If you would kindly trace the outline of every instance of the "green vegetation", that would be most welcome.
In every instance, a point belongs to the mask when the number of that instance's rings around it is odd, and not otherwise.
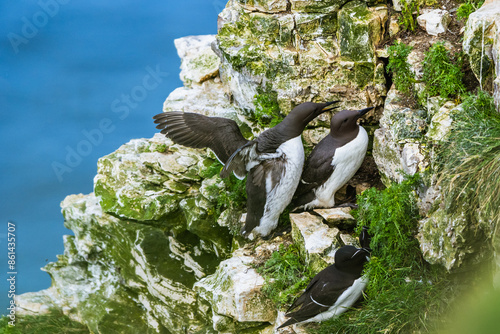
[[[419,176],[413,176],[399,184],[394,184],[381,191],[372,188],[357,197],[359,208],[356,214],[360,229],[363,225],[368,226],[372,238],[370,246],[373,250],[371,261],[365,265],[365,273],[369,278],[365,299],[360,307],[345,313],[339,317],[322,323],[319,328],[310,330],[316,334],[347,333],[401,333],[424,332],[437,328],[437,324],[431,320],[440,316],[446,305],[445,295],[448,285],[445,276],[439,275],[437,269],[430,267],[423,259],[415,236],[417,223],[419,218],[415,190],[420,183]]]
[[[0,318],[0,334],[50,334],[59,333],[57,334],[90,333],[86,326],[72,320],[68,317],[58,310],[51,310],[49,314],[34,316],[24,316],[16,318],[16,325],[13,327],[9,325],[10,318],[4,317]]]
[[[258,94],[255,95],[254,99],[254,103],[256,107],[254,114],[254,119],[260,126],[265,127],[273,127],[282,121],[283,117],[280,113],[280,109],[277,100],[277,93],[271,90],[268,86],[265,91],[260,85],[257,89]]]
[[[161,145],[156,145],[156,148],[155,146],[154,151],[161,153],[163,153],[167,151],[167,147],[166,144],[159,144]]]
[[[486,224],[500,225],[500,114],[496,111],[493,98],[486,92],[481,91],[476,95],[469,95],[465,97],[462,106],[464,110],[455,112],[452,116],[454,119],[453,128],[439,149],[440,166],[439,181],[444,190],[446,208],[448,212],[454,212],[465,209],[468,219],[479,220]]]
[[[207,167],[201,169],[198,175],[202,178],[210,178],[220,173],[223,167],[223,166],[218,160],[214,160],[210,159],[205,166]],[[210,165],[210,160],[212,160],[212,162]]]
[[[380,191],[375,188],[370,188],[358,197],[358,202],[359,208],[356,213],[360,226],[364,225],[369,227],[369,232],[372,236],[371,243],[371,248],[376,256],[389,267],[393,268],[398,267],[408,267],[421,260],[418,242],[413,235],[419,217],[415,191],[420,181],[418,174],[408,178],[400,184],[394,183],[388,188]],[[405,257],[400,255],[405,253]]]
[[[465,87],[462,81],[463,76],[462,67],[462,53],[455,58],[451,57],[450,53],[445,47],[444,42],[438,42],[431,46],[429,50],[425,53],[425,57],[423,63],[423,76],[422,80],[425,84],[425,89],[424,94],[431,96],[439,95],[444,98],[460,95],[465,92]],[[416,81],[407,60],[410,53],[413,47],[397,41],[388,48],[389,60],[386,70],[393,73],[393,81],[396,89],[405,94],[413,93],[413,86]]]
[[[232,174],[228,177],[221,179],[224,184],[224,189],[219,189],[218,182],[207,189],[218,193],[217,202],[214,206],[214,211],[209,213],[214,215],[217,219],[224,210],[228,209],[233,212],[244,210],[243,209],[246,204],[247,195],[246,194],[246,178],[242,180],[238,179]],[[219,174],[223,166],[218,160],[214,160],[212,164],[200,172],[200,176],[203,178],[210,178]],[[234,225],[231,229],[232,234],[238,234],[239,232]]]
[[[314,275],[311,271],[309,266],[306,266],[305,260],[300,253],[298,245],[291,244],[286,248],[281,244],[278,251],[273,253],[270,259],[262,266],[255,269],[265,278],[265,284],[262,291],[280,308],[291,304],[298,294],[302,292]]]
[[[461,53],[455,60],[450,57],[450,53],[445,47],[444,42],[439,42],[432,45],[426,54],[423,63],[423,80],[425,83],[425,93],[430,96],[434,96],[439,95],[444,98],[448,98],[450,96],[455,96],[461,93],[465,92],[465,87],[462,81],[463,76],[462,67],[462,57]]]
[[[456,17],[457,15],[457,19],[467,21],[470,14],[477,10],[481,7],[484,2],[484,0],[465,0],[465,2],[461,4],[457,10]]]
[[[387,66],[387,72],[393,72],[393,81],[396,89],[405,94],[409,94],[413,89],[413,85],[415,82],[414,76],[410,69],[410,66],[407,60],[409,54],[414,47],[396,41],[395,43],[388,48],[389,58],[389,62]]]
[[[419,7],[420,5],[419,0],[401,0],[402,9],[401,16],[399,19],[399,24],[403,26],[406,30],[414,31],[416,27],[416,20],[413,16],[413,13],[419,13]]]

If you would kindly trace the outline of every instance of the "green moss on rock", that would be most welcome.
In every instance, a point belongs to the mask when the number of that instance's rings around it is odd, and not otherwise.
[[[373,82],[375,73],[375,64],[372,62],[357,62],[354,66],[354,71],[355,75],[354,82],[355,80],[357,86],[361,89],[365,88],[367,85]]]
[[[466,54],[468,54],[470,66],[475,76],[488,91],[492,89],[491,85],[494,78],[494,61],[489,57],[490,51],[494,43],[495,36],[493,35],[494,17],[488,17],[488,13],[483,14],[475,14],[471,19],[467,21],[464,37],[463,47]]]
[[[303,0],[290,0],[292,12],[293,11],[312,13],[330,13],[335,11],[339,9],[345,2],[345,0],[319,0],[315,1]]]
[[[198,300],[191,288],[196,280],[214,272],[220,260],[217,250],[186,229],[186,225],[181,215],[175,219],[185,228],[176,230],[165,230],[165,226],[157,227],[129,220],[119,219],[102,212],[96,198],[92,195],[84,196],[68,196],[62,205],[67,227],[74,231],[75,237],[66,237],[65,248],[65,255],[59,256],[59,261],[48,265],[46,269],[53,279],[54,285],[62,296],[75,301],[75,310],[82,319],[86,319],[90,328],[95,331],[101,328],[119,327],[123,333],[134,333],[134,328],[141,328],[150,332],[162,332],[163,326],[173,333],[181,333],[182,328],[190,328],[190,332],[198,332],[207,326],[207,317],[208,307]],[[116,325],[130,317],[131,324]],[[110,317],[110,313],[127,315],[125,316]]]
[[[342,57],[354,61],[373,62],[374,56],[374,50],[370,35],[370,18],[371,14],[366,5],[366,3],[358,1],[348,2],[339,12],[338,17],[339,28],[338,33],[338,37],[340,45],[340,53]]]
[[[329,35],[334,35],[337,30],[337,13],[335,12],[325,14],[311,13],[298,13],[294,16],[296,27],[296,31],[302,40],[306,41],[310,40],[314,40],[317,38],[322,38]]]
[[[387,116],[389,117],[391,126],[390,131],[394,140],[399,141],[406,139],[416,139],[421,138],[426,133],[427,127],[427,114],[425,110],[419,109],[414,110],[410,108],[398,108],[393,110],[394,111]]]

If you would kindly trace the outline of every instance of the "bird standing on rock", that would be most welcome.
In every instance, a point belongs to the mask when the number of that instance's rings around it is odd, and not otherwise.
[[[233,172],[235,176],[241,179],[248,175],[246,183],[247,203],[247,211],[246,222],[240,233],[252,240],[256,235],[267,236],[277,227],[279,216],[290,202],[299,182],[304,162],[304,151],[301,139],[301,135],[307,124],[322,113],[338,108],[334,104],[340,101],[334,101],[325,103],[315,103],[309,102],[301,104],[293,109],[281,122],[272,128],[266,130],[253,140],[248,140],[244,138],[236,123],[232,120],[218,117],[210,117],[195,113],[173,112],[164,112],[153,117],[158,129],[175,143],[194,148],[210,148],[224,165],[220,175],[224,178]]]
[[[349,245],[339,248],[335,253],[335,263],[324,269],[315,276],[308,285],[304,293],[293,302],[286,315],[289,319],[277,328],[282,328],[296,323],[319,322],[329,319],[344,312],[358,300],[368,281],[366,277],[361,277],[364,264],[369,260],[371,249],[369,248],[370,238],[367,232],[367,227],[363,227],[359,237],[359,240],[362,248],[358,248]],[[288,312],[299,307],[300,307],[296,312]]]
[[[370,107],[360,110],[344,110],[337,113],[331,119],[330,133],[317,144],[306,161],[299,185],[294,196],[293,205],[295,209],[329,208],[335,206],[335,193],[352,178],[363,162],[368,146],[368,136],[364,128],[357,124],[357,120],[374,107]]]

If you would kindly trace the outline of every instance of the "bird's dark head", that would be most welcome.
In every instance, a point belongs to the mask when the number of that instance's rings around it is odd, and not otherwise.
[[[299,135],[304,129],[308,123],[321,114],[328,111],[338,108],[337,103],[341,101],[331,101],[333,102],[319,103],[307,102],[299,105],[292,109],[292,110],[285,118],[282,123],[287,126],[287,128],[295,130]]]
[[[347,245],[340,248],[335,252],[335,265],[339,270],[355,274],[357,275],[360,274],[363,268],[363,264],[368,261],[370,254],[369,250],[365,248],[357,248],[351,245]]]
[[[332,117],[330,126],[332,135],[335,137],[342,137],[350,133],[355,133],[356,136],[358,127],[357,121],[360,117],[364,116],[367,112],[375,107],[371,107],[360,110],[343,110],[337,113]]]

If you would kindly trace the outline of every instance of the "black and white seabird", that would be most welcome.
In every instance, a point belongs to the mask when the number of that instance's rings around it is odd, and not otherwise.
[[[294,196],[293,205],[295,209],[329,208],[335,205],[335,193],[352,178],[363,162],[368,144],[368,136],[364,128],[357,124],[357,120],[374,107],[357,110],[344,110],[337,113],[331,119],[330,133],[317,144],[305,162],[304,170],[301,177],[301,181]]]
[[[335,254],[335,263],[323,270],[314,277],[308,285],[304,293],[293,302],[286,315],[289,319],[277,328],[282,328],[297,323],[320,322],[331,318],[344,312],[358,300],[368,281],[366,277],[361,275],[364,265],[369,259],[370,253],[369,242],[369,238],[366,227],[363,227],[360,237],[360,243],[363,248],[357,248],[353,246],[344,246],[338,249]],[[288,312],[299,307],[300,307],[296,312]]]
[[[334,101],[325,103],[315,103],[309,102],[301,104],[293,109],[278,125],[264,131],[256,138],[250,141],[244,138],[236,123],[232,120],[218,117],[210,117],[195,113],[173,112],[164,112],[153,117],[159,130],[176,143],[195,148],[209,147],[224,165],[220,175],[226,178],[232,171],[236,177],[242,179],[248,174],[246,183],[247,203],[246,223],[240,232],[252,240],[256,235],[267,236],[277,226],[279,217],[290,202],[299,182],[304,162],[304,152],[301,138],[301,134],[308,123],[322,113],[337,108],[334,104],[340,101]]]

